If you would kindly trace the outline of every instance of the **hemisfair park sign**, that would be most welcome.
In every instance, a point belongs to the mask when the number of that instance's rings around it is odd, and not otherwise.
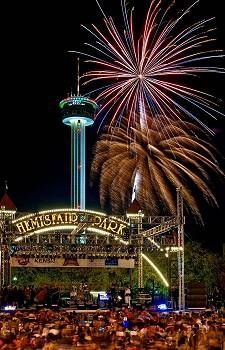
[[[108,235],[124,244],[129,243],[126,240],[129,235],[129,224],[126,222],[115,217],[109,216],[103,213],[93,211],[85,210],[82,211],[73,209],[56,209],[54,210],[42,211],[17,218],[12,221],[17,234],[16,242],[24,238],[33,235],[37,235],[49,233],[57,231],[67,231],[76,233],[79,227],[84,227],[87,232],[103,235]],[[92,261],[89,259],[80,259],[76,256],[67,258],[50,256],[52,257],[36,257],[25,256],[21,257],[11,257],[11,267],[85,267],[109,267],[134,268],[134,259],[116,259],[112,260],[99,258]]]
[[[36,213],[20,217],[14,220],[13,219],[13,224],[19,234],[26,236],[32,233],[40,233],[55,230],[64,230],[73,229],[80,224],[87,224],[87,228],[98,229],[104,232],[117,235],[121,237],[125,237],[129,231],[129,224],[115,217],[108,216],[103,213],[85,210],[85,211],[76,210],[72,209],[56,209],[54,210],[43,211]]]

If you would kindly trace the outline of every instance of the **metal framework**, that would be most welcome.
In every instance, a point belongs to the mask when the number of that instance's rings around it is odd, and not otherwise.
[[[183,203],[183,199],[180,187],[178,190],[177,188],[177,219],[178,239],[178,246],[179,250],[178,251],[178,271],[179,291],[178,302],[179,306],[179,310],[184,310],[185,308],[185,303],[184,282],[184,224]]]
[[[142,289],[144,287],[143,278],[143,261],[142,257],[143,247],[143,234],[141,233],[142,231],[142,213],[143,212],[139,211],[138,216],[138,242],[139,240],[138,249],[138,285],[139,289]]]
[[[177,259],[177,282],[174,277],[175,275],[170,273],[170,281],[173,285],[177,284],[178,290],[178,306],[179,310],[185,310],[184,277],[184,228],[183,201],[181,189],[177,189],[177,212],[175,216],[167,216],[145,217],[141,211],[136,214],[125,218],[120,217],[120,219],[125,219],[129,223],[130,231],[127,239],[121,239],[112,233],[102,234],[93,232],[89,232],[88,228],[93,222],[84,221],[78,224],[72,231],[68,232],[57,230],[46,233],[45,232],[31,236],[27,235],[17,242],[16,239],[20,235],[15,230],[10,223],[13,217],[3,215],[3,211],[0,210],[0,222],[1,244],[0,248],[1,260],[1,286],[10,282],[10,275],[9,256],[25,257],[27,256],[34,257],[75,257],[79,258],[86,257],[90,259],[111,257],[115,257],[127,259],[131,258],[135,259],[138,269],[138,286],[141,290],[144,286],[143,277],[143,259],[142,254],[156,250],[163,250],[165,254],[170,255],[169,264],[172,260],[175,267],[174,253],[176,253]],[[168,243],[168,239],[164,242],[165,238],[172,230],[176,230],[176,242]]]

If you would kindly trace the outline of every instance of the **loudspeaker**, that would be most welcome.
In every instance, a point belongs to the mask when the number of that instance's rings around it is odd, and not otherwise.
[[[189,282],[187,286],[186,295],[186,306],[189,308],[206,308],[207,306],[207,288],[205,284],[206,283],[198,282]]]

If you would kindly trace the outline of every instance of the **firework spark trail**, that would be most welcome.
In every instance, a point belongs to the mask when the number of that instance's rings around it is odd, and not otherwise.
[[[90,57],[86,60],[97,67],[83,75],[84,85],[97,82],[101,86],[90,92],[101,106],[96,118],[100,118],[100,127],[110,120],[110,125],[117,125],[125,114],[129,118],[128,127],[136,124],[136,122],[145,123],[145,105],[151,112],[152,117],[160,114],[165,120],[186,120],[186,117],[198,123],[210,133],[210,128],[201,120],[201,116],[208,116],[212,118],[216,118],[222,115],[216,100],[212,95],[183,83],[182,78],[197,76],[201,73],[224,73],[225,69],[214,64],[215,60],[224,57],[222,52],[209,46],[216,40],[212,35],[214,28],[210,27],[213,18],[200,20],[180,30],[180,24],[184,18],[198,2],[197,0],[175,19],[169,17],[172,4],[162,12],[159,0],[153,0],[150,4],[144,23],[144,29],[137,40],[133,16],[133,8],[129,14],[124,0],[121,0],[124,27],[121,31],[115,24],[112,18],[105,15],[98,1],[97,2],[104,17],[105,30],[98,29],[94,24],[91,29],[83,26],[95,39],[95,43],[87,43],[88,47],[95,53],[79,53]]]
[[[91,174],[92,182],[100,177],[100,200],[102,208],[109,202],[112,206],[112,211],[116,214],[126,209],[131,201],[132,191],[135,183],[135,195],[142,208],[151,215],[159,214],[162,202],[167,209],[167,213],[176,214],[176,197],[170,189],[181,187],[185,204],[197,218],[201,219],[199,203],[195,195],[197,191],[209,203],[218,205],[210,183],[212,176],[216,174],[218,179],[225,176],[220,168],[215,156],[216,152],[215,148],[202,138],[204,131],[191,123],[179,121],[166,120],[162,117],[157,115],[158,123],[154,122],[155,118],[147,118],[148,126],[145,131],[139,126],[131,128],[132,135],[127,133],[127,123],[122,123],[120,127],[112,127],[102,134],[95,148]],[[161,133],[157,132],[160,125]],[[195,129],[196,137],[192,134]]]

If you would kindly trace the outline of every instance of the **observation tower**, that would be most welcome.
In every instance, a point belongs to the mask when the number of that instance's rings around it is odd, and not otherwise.
[[[62,100],[59,104],[62,114],[62,122],[66,125],[71,126],[71,208],[74,208],[84,210],[85,208],[85,192],[86,171],[85,167],[86,163],[86,143],[85,128],[90,125],[94,124],[94,118],[97,107],[97,103],[90,99],[79,94],[79,66],[78,64],[77,95],[72,94],[68,97]]]

